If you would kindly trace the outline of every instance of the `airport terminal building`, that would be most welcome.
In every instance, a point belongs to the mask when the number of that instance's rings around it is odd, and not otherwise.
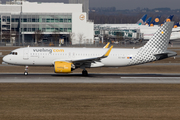
[[[0,42],[3,43],[15,44],[16,43],[23,44],[27,43],[32,44],[37,44],[42,43],[45,39],[45,42],[57,42],[58,44],[64,40],[64,44],[93,44],[94,42],[94,23],[88,19],[88,13],[83,11],[83,4],[76,4],[72,3],[68,4],[60,3],[42,3],[23,1],[12,1],[12,3],[6,4],[0,4],[0,19],[1,29],[0,36],[1,40]]]

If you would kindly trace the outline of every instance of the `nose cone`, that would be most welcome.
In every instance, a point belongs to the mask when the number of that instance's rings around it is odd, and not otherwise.
[[[3,59],[3,61],[7,63],[7,56],[4,56]]]

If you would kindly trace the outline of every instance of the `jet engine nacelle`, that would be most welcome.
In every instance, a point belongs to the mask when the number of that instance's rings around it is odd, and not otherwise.
[[[55,73],[71,73],[73,69],[74,70],[75,69],[74,65],[71,63],[59,61],[56,61],[54,64],[54,69]]]

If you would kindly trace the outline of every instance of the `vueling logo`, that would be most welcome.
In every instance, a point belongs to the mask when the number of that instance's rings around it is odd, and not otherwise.
[[[64,52],[64,49],[55,49],[51,48],[53,49],[47,49],[44,48],[40,49],[33,49],[33,52],[49,52],[51,54],[53,51],[55,53],[60,52]]]
[[[64,52],[64,49],[52,49],[54,53],[55,52]]]

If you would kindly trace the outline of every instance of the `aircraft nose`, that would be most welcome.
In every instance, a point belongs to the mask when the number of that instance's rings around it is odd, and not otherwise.
[[[3,59],[4,62],[7,62],[7,56],[4,56]]]

